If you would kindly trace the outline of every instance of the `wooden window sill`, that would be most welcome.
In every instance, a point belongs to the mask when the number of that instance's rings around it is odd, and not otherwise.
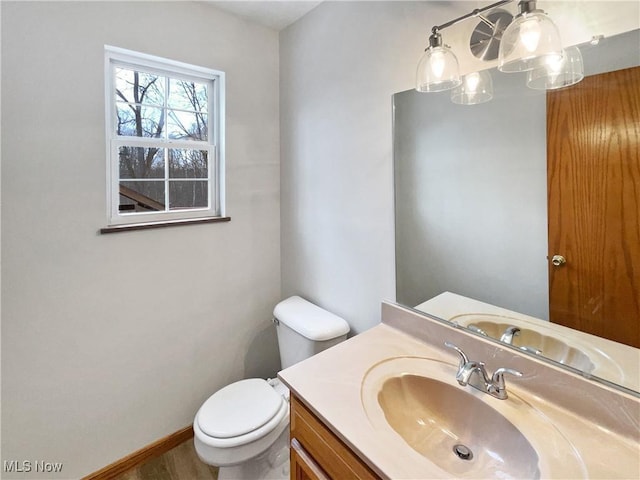
[[[177,226],[190,225],[208,223],[228,222],[232,219],[229,217],[213,217],[209,218],[200,218],[164,221],[119,225],[105,227],[100,229],[100,234],[106,234],[137,230],[153,229]]]

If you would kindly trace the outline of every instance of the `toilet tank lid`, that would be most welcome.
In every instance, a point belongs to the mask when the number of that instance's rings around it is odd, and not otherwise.
[[[301,335],[313,341],[323,341],[333,339],[347,334],[350,329],[348,323],[342,318],[329,312],[306,300],[298,296],[292,296],[278,303],[274,309],[274,317]]]

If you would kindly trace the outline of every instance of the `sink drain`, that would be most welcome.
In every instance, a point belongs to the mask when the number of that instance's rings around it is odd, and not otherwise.
[[[453,452],[455,453],[457,457],[463,460],[470,460],[473,458],[473,454],[471,450],[466,446],[461,444],[456,444],[453,448]]]

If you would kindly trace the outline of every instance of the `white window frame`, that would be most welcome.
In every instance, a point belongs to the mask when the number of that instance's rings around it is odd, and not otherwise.
[[[107,178],[107,218],[110,226],[164,222],[225,216],[224,174],[225,102],[225,73],[220,71],[119,48],[105,45],[105,103]],[[117,135],[116,119],[115,80],[115,67],[124,67],[191,81],[211,83],[211,87],[208,92],[208,141],[160,139]],[[178,148],[207,150],[209,162],[208,169],[208,208],[183,209],[174,211],[122,213],[119,210],[120,197],[119,190],[120,174],[119,169],[119,147],[123,145],[146,147],[160,144],[165,148]]]

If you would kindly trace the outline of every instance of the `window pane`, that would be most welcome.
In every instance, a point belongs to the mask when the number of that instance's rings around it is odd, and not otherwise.
[[[163,109],[159,108],[130,105],[122,103],[116,104],[117,112],[117,126],[116,131],[119,136],[130,136],[160,138],[163,137],[164,123]]]
[[[165,77],[163,77],[144,72],[127,69],[120,67],[116,67],[115,72],[115,86],[116,90],[115,95],[115,100],[133,103],[139,103],[163,106],[165,93]]]
[[[208,178],[208,151],[204,150],[174,149],[169,149],[169,174],[170,178]]]
[[[208,208],[208,181],[170,181],[169,186],[170,210],[176,210],[190,208]]]
[[[165,191],[165,185],[164,181],[124,181],[119,184],[120,202],[120,210],[124,212],[131,207],[122,207],[125,205],[129,205],[133,204],[135,207],[134,211],[142,212],[161,211],[165,209],[164,199]]]
[[[176,109],[207,113],[208,100],[207,93],[207,88],[205,84],[186,81],[175,79],[169,79],[170,91],[168,101],[168,107]]]
[[[190,140],[199,140],[206,141],[208,138],[207,114],[168,110],[168,124],[167,128],[169,138],[173,139]]]
[[[150,148],[127,146],[121,146],[119,149],[119,174],[121,179],[165,178],[164,148]]]

